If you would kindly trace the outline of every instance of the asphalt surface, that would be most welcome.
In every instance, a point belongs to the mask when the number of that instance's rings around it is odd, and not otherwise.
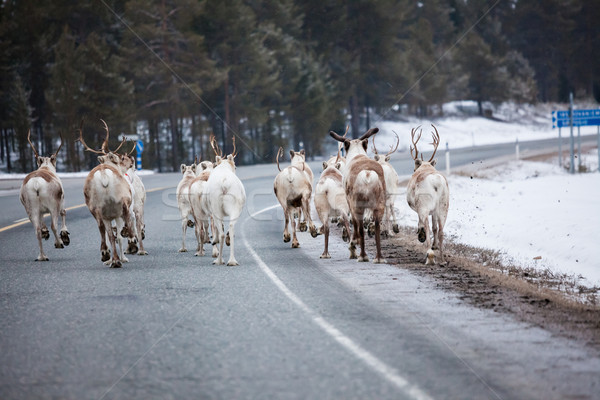
[[[456,398],[461,399],[598,398],[600,359],[592,350],[490,311],[477,310],[435,288],[435,284],[394,267],[347,260],[347,249],[338,237],[331,246],[332,260],[319,260],[323,238],[312,239],[308,233],[300,233],[300,250],[282,242],[283,218],[272,191],[275,166],[237,168],[247,191],[247,208],[236,226],[235,247],[239,267],[213,266],[211,256],[194,257],[195,240],[192,228],[187,231],[187,253],[179,253],[181,229],[174,192],[181,174],[157,174],[142,178],[149,192],[145,212],[148,256],[131,255],[122,269],[111,269],[101,263],[97,226],[86,207],[81,207],[83,179],[64,179],[71,246],[54,250],[52,238],[44,243],[50,262],[35,262],[37,244],[30,224],[19,222],[26,215],[10,182],[3,182],[0,199],[0,399],[48,398],[99,399],[199,398],[206,399],[397,399]],[[452,165],[466,164],[514,153],[514,145],[467,151]],[[399,154],[399,174],[411,174],[412,163]],[[318,163],[313,163],[315,175],[319,175]]]

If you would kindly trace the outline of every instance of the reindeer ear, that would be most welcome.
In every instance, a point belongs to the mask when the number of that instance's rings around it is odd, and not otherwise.
[[[345,140],[347,141],[344,141],[344,147],[346,154],[347,155],[351,142],[349,140]]]
[[[50,158],[51,162],[54,166],[55,168],[57,163],[57,159],[56,155],[52,155]]]
[[[293,158],[295,154],[296,153],[292,150],[290,150],[290,155],[292,159],[293,159]]]
[[[97,158],[99,163],[101,164],[105,163],[105,157],[103,156],[98,156]]]
[[[217,165],[221,162],[222,158],[220,156],[216,156],[215,159],[215,163],[213,164]]]
[[[386,156],[385,159],[386,162],[389,162],[391,158],[391,156]]]
[[[339,170],[341,170],[341,166],[342,166],[340,162],[339,162],[335,164],[335,168]]]
[[[380,157],[377,153],[374,157],[375,162],[376,161],[379,161]]]
[[[363,140],[362,141],[362,146],[366,152],[368,148],[368,138]]]
[[[419,168],[422,164],[423,161],[419,159],[415,159],[415,170]]]
[[[196,164],[192,164],[191,167],[192,171],[195,172],[196,170]]]
[[[36,161],[38,168],[42,165],[42,158],[40,157],[36,157]]]
[[[304,156],[305,156],[305,151],[303,148],[300,152],[301,155]]]
[[[323,170],[327,169],[328,165],[328,164],[325,160],[322,165],[323,165]]]
[[[437,159],[435,159],[430,162],[432,166],[435,166],[437,161]]]
[[[181,164],[180,169],[182,174],[183,172],[184,174],[186,167],[186,165],[185,164]]]

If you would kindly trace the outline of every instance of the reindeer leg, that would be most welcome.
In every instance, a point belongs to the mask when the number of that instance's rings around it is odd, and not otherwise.
[[[310,212],[310,197],[305,197],[302,202],[303,214],[305,215],[304,220],[305,218],[305,224],[306,226],[306,221],[308,221],[310,232],[312,237],[314,238],[318,236],[318,233],[316,227],[313,222],[312,219]]]
[[[103,220],[105,229],[110,243],[113,255],[111,260],[105,262],[105,264],[110,264],[110,268],[121,268],[122,264],[117,252],[115,235],[113,231],[111,221],[109,220]]]
[[[219,239],[219,253],[217,259],[212,262],[216,265],[220,265],[224,264],[223,257],[222,258],[223,253],[224,239],[224,228],[223,223],[224,222],[220,221],[216,223],[217,231],[216,233]]]
[[[329,227],[328,218],[326,217],[322,220],[325,221],[323,225],[324,241],[324,250],[320,258],[324,259],[328,259],[332,257],[330,255],[328,252],[329,232]]]
[[[376,213],[374,213],[375,225],[375,229],[376,251],[376,257],[374,261],[374,263],[386,263],[386,260],[382,257],[381,250],[381,237],[380,239],[381,231],[380,215],[377,211]]]
[[[60,215],[62,220],[61,223],[62,228],[61,226],[60,236],[63,242],[64,246],[68,246],[70,243],[70,239],[68,230],[66,224],[66,211],[61,203],[59,214]]]
[[[58,224],[58,214],[56,210],[52,210],[50,217],[51,217],[51,229],[55,238],[55,248],[64,248],[64,245],[59,235],[58,234],[57,228]]]
[[[350,259],[356,259],[358,258],[356,254],[356,244],[358,236],[358,230],[359,232],[358,224],[356,219],[353,214],[352,216],[353,230],[352,238],[350,242],[349,248],[350,252]]]
[[[96,209],[92,213],[97,222],[98,227],[101,238],[101,262],[107,262],[111,256],[110,251],[107,246],[106,240],[107,234],[105,225],[100,214]],[[113,229],[110,226],[109,229]]]
[[[359,236],[360,254],[358,258],[358,262],[368,262],[369,260],[365,250],[365,231],[364,227],[362,223],[360,223],[359,226]]]
[[[426,260],[425,264],[427,265],[431,265],[435,264],[435,255],[434,251],[431,246],[431,237],[430,239],[431,234],[429,222],[429,218],[428,215],[425,219],[424,224],[424,229],[426,233],[426,242],[425,240],[427,251],[426,256]]]
[[[290,241],[291,237],[288,228],[289,223],[290,225],[290,211],[292,211],[288,208],[284,208],[284,213],[285,223],[283,235],[283,242],[286,243]],[[291,217],[293,221],[293,214]]]
[[[137,254],[140,256],[143,256],[148,254],[148,252],[144,250],[143,239],[145,238],[144,227],[143,219],[140,213],[138,212],[137,211],[135,215],[136,219],[136,225],[137,237],[139,245],[139,250]]]
[[[182,252],[187,252],[187,249],[185,243],[186,234],[188,225],[188,221],[187,216],[183,216],[182,214],[182,223],[181,221],[182,227],[182,245],[180,249],[177,251]]]
[[[296,230],[296,221],[293,215],[291,215],[291,219],[292,237],[292,248],[298,248],[300,247],[299,243],[297,239]]]
[[[138,251],[138,245],[136,223],[135,218],[135,214],[130,211],[131,203],[127,204],[127,201],[123,205],[122,217],[124,226],[121,230],[121,236],[127,236],[128,240],[128,254],[136,254]]]
[[[35,261],[49,261],[48,257],[44,253],[42,244],[43,234],[41,225],[40,220],[40,213],[36,211],[32,211],[30,215],[30,219],[34,228],[39,247],[39,255]]]
[[[204,225],[203,221],[199,221],[194,214],[195,230],[195,232],[198,244],[197,247],[197,251],[194,256],[204,256]]]
[[[235,220],[231,220],[229,224],[229,230],[228,234],[230,239],[230,256],[227,265],[230,266],[236,266],[240,264],[236,261],[234,254],[234,235],[235,237],[234,230]]]

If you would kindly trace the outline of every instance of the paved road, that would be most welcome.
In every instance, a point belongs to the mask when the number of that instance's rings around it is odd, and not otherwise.
[[[475,398],[480,399],[595,398],[599,381],[600,359],[595,351],[493,312],[470,308],[450,293],[438,291],[434,283],[388,265],[360,264],[347,260],[345,247],[338,238],[332,246],[332,260],[318,260],[323,240],[300,234],[302,249],[292,249],[281,241],[283,221],[272,192],[274,166],[237,168],[248,193],[247,208],[236,228],[236,254],[240,267],[212,266],[210,257],[193,257],[193,252],[179,253],[181,234],[173,191],[180,174],[163,174],[144,177],[148,192],[146,215],[148,257],[132,256],[123,269],[109,269],[100,262],[99,240],[95,222],[82,204],[82,179],[65,180],[67,200],[71,245],[62,251],[52,248],[52,241],[45,242],[50,263],[33,262],[38,249],[29,223],[5,229],[25,214],[16,196],[7,189],[0,199],[2,209],[0,239],[0,399],[43,398],[106,399],[118,398],[317,399],[378,399]],[[194,248],[193,232],[187,232],[188,248]]]

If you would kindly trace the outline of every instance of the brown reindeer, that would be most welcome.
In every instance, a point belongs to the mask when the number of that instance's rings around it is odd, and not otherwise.
[[[386,194],[386,187],[383,170],[380,164],[367,156],[368,139],[378,132],[378,128],[372,128],[358,139],[350,140],[332,131],[329,134],[336,140],[343,143],[346,153],[346,163],[343,173],[343,182],[347,200],[352,218],[354,230],[350,246],[350,258],[356,258],[356,242],[359,241],[361,250],[358,262],[365,262],[369,261],[365,248],[364,229],[363,222],[366,211],[371,211],[375,227],[376,253],[375,263],[382,263],[386,262],[381,255],[380,226],[385,210]]]
[[[428,161],[424,161],[421,153],[421,160],[418,156],[417,143],[421,137],[422,129],[415,140],[416,129],[411,129],[411,137],[414,149],[411,145],[411,154],[415,163],[414,172],[407,186],[407,201],[409,205],[418,215],[418,239],[421,243],[426,242],[427,249],[426,264],[435,264],[435,253],[439,252],[439,262],[444,264],[443,247],[444,234],[443,230],[447,216],[449,204],[449,190],[446,178],[435,169],[436,160],[434,159],[440,140],[439,134],[436,128],[432,125],[435,132],[432,132],[434,152]],[[433,245],[430,244],[430,233],[429,216],[431,216],[433,233]]]
[[[27,139],[33,150],[38,169],[28,174],[23,181],[20,191],[20,199],[34,228],[38,242],[40,251],[36,261],[48,261],[48,257],[44,253],[42,245],[42,238],[46,240],[50,237],[49,232],[43,220],[44,213],[51,213],[51,226],[55,239],[55,248],[63,248],[70,243],[69,233],[66,226],[66,212],[64,208],[64,192],[62,183],[56,172],[57,155],[62,146],[62,135],[58,149],[49,157],[41,157],[31,141],[29,131]],[[62,226],[59,237],[57,233],[58,218],[60,214],[62,221]]]
[[[84,146],[86,150],[101,155],[97,158],[102,163],[90,171],[84,184],[84,195],[86,204],[97,222],[101,240],[101,260],[113,268],[121,268],[123,256],[119,257],[116,247],[117,236],[113,231],[112,224],[114,220],[117,226],[122,226],[120,234],[124,237],[128,237],[129,244],[128,253],[135,254],[138,250],[134,214],[132,205],[133,197],[131,186],[124,176],[128,166],[121,163],[121,156],[115,153],[122,146],[124,142],[114,151],[110,151],[108,144],[109,133],[107,124],[103,121],[107,134],[100,151],[91,149],[83,140],[81,125],[79,140]],[[112,256],[106,244],[107,235],[112,249]]]

